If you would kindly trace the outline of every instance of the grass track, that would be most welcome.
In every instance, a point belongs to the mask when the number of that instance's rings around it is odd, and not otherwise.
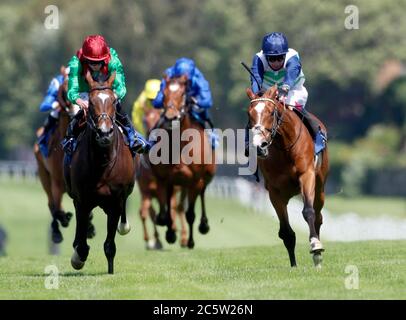
[[[117,252],[114,277],[106,274],[107,265],[102,248],[105,235],[106,217],[100,213],[95,215],[97,237],[90,241],[91,251],[84,269],[79,272],[73,270],[70,265],[71,246],[75,223],[63,230],[65,238],[59,257],[47,255],[46,232],[49,221],[44,194],[38,184],[21,184],[13,182],[0,182],[0,223],[6,227],[9,235],[8,256],[0,258],[0,299],[226,299],[406,299],[406,241],[371,241],[347,243],[325,242],[324,267],[319,273],[313,268],[305,234],[297,233],[297,252],[298,267],[294,269],[289,268],[286,250],[277,236],[278,225],[276,219],[267,215],[255,214],[231,201],[209,199],[208,212],[211,231],[207,236],[196,235],[196,250],[181,249],[178,245],[166,245],[163,252],[145,252],[139,219],[136,212],[138,197],[133,195],[129,208],[129,215],[133,228],[130,234],[124,237],[117,235]],[[58,267],[59,273],[59,290],[49,290],[45,288],[45,267],[52,264]],[[359,290],[349,290],[345,288],[346,273],[345,268],[349,265],[355,265],[359,272]],[[66,209],[72,209],[69,200],[65,199]]]

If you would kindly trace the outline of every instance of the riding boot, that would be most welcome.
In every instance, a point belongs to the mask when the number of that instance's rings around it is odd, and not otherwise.
[[[38,143],[41,144],[45,142],[45,138],[50,130],[55,126],[58,120],[59,119],[55,118],[49,114],[47,118],[45,120],[43,127],[44,128],[43,132],[39,138],[38,139]]]
[[[321,132],[324,136],[327,141],[327,134],[324,132],[322,132],[320,125],[317,119],[313,117],[313,115],[305,110],[304,108],[302,112],[302,113],[304,117],[307,121],[311,128],[312,132],[311,134],[314,141],[316,138],[318,133]]]
[[[249,157],[249,150],[250,146],[249,139],[249,125],[247,124],[245,128],[245,139],[244,137],[245,148],[244,155],[247,157]]]
[[[137,133],[133,126],[129,117],[124,111],[116,112],[117,120],[123,129],[124,129],[129,142],[129,147],[134,157],[136,153],[146,153],[150,150],[151,146],[149,142],[142,137],[139,133]]]
[[[79,133],[79,122],[81,118],[82,118],[84,113],[82,109],[80,109],[72,119],[69,124],[67,130],[66,135],[62,142],[62,147],[66,154],[71,155],[75,149],[77,137]]]

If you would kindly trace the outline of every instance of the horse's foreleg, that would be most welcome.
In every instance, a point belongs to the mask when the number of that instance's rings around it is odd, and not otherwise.
[[[71,264],[73,268],[77,270],[81,269],[84,265],[88,255],[90,248],[87,243],[87,233],[89,221],[89,215],[92,209],[91,207],[81,204],[76,201],[74,201],[76,216],[76,226],[75,239],[73,243],[74,252],[71,258]]]
[[[121,220],[117,227],[117,232],[121,235],[125,235],[129,233],[131,229],[131,227],[129,223],[127,218],[125,209],[123,210],[121,210],[120,216]],[[126,205],[126,199],[122,201],[124,201],[124,208]]]
[[[206,187],[205,185],[200,195],[201,199],[202,213],[201,220],[199,226],[199,230],[201,234],[206,234],[209,232],[210,228],[208,223],[208,219],[206,215],[205,198],[205,193]]]
[[[167,219],[168,219],[167,215],[166,204],[166,189],[164,184],[163,183],[159,183],[157,187],[157,197],[159,204],[159,212],[156,218],[156,224],[160,226],[165,226],[167,223]]]
[[[153,249],[159,250],[163,248],[162,244],[159,238],[159,235],[156,223],[155,224],[156,218],[156,213],[151,203],[150,207],[149,208],[149,214],[151,218],[153,225],[154,233],[154,237],[155,241],[154,242]]]
[[[147,218],[149,215],[149,209],[151,205],[151,198],[146,196],[142,196],[140,209],[139,212],[143,227],[144,239],[145,240],[147,249],[149,249],[149,236],[146,223]]]
[[[125,204],[121,204],[118,208],[111,208],[108,210],[106,212],[108,216],[107,231],[107,235],[106,239],[104,243],[104,250],[108,263],[108,273],[113,275],[114,271],[114,259],[116,252],[115,237],[116,231],[120,217],[120,215],[125,214]]]
[[[166,190],[166,208],[167,212],[166,214],[167,220],[167,224],[166,239],[168,243],[172,244],[176,242],[176,224],[174,230],[174,222],[172,218],[172,207],[171,205],[173,192],[174,188],[172,184],[168,184]]]
[[[321,189],[323,188],[316,188],[315,201],[314,200],[315,218],[315,227],[317,235],[320,240],[320,228],[323,222],[323,217],[321,211],[324,205],[325,197],[324,190]]]
[[[186,195],[186,190],[187,189],[183,188],[181,190],[180,199],[176,209],[179,216],[180,221],[181,225],[181,238],[180,243],[181,247],[187,247],[187,241],[188,243],[187,234],[187,229],[186,224],[187,224],[186,220],[185,209],[185,202],[187,194]]]
[[[279,195],[278,191],[270,188],[270,194],[269,192],[270,199],[275,210],[277,214],[280,224],[280,229],[278,235],[283,241],[288,253],[290,261],[291,267],[296,267],[295,249],[296,241],[296,237],[295,233],[291,227],[289,221],[288,213],[287,210],[287,206],[288,200],[283,198]]]
[[[64,189],[63,181],[62,181],[58,179],[51,179],[51,190],[52,194],[53,210],[52,215],[53,213],[53,217],[59,221],[64,228],[68,227],[70,221],[73,215],[69,212],[65,213],[62,208],[62,200],[63,194],[65,190]]]
[[[186,214],[186,219],[189,225],[189,233],[188,246],[190,249],[194,248],[193,230],[193,226],[195,218],[195,205],[196,199],[199,193],[197,189],[192,187],[190,187],[188,191],[188,208]]]

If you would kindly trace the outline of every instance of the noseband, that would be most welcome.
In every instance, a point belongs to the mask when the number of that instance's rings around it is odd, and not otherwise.
[[[274,106],[274,108],[272,112],[273,120],[272,127],[270,128],[264,128],[266,131],[270,132],[270,139],[266,140],[267,146],[271,145],[277,133],[277,132],[283,121],[283,116],[286,109],[285,104],[282,114],[279,115],[276,105],[276,103],[273,99],[269,98],[257,98],[252,100],[251,99],[250,104],[251,104],[255,102],[271,102]],[[265,138],[265,134],[261,129],[261,132],[264,136]]]

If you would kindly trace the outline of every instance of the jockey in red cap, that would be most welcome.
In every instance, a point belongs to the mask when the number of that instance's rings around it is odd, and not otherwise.
[[[99,35],[89,35],[84,41],[81,49],[71,59],[69,63],[70,70],[67,97],[72,102],[75,115],[68,127],[67,134],[63,142],[63,146],[66,153],[71,154],[74,150],[78,133],[78,124],[84,113],[83,110],[88,110],[88,94],[90,89],[85,77],[86,74],[89,70],[93,79],[100,82],[105,81],[113,72],[117,73],[112,87],[115,96],[118,102],[116,105],[116,116],[118,123],[120,123],[125,131],[129,142],[130,148],[133,153],[143,153],[149,151],[149,144],[141,135],[137,133],[133,127],[129,117],[121,107],[121,101],[126,94],[125,77],[122,64],[115,50],[108,46],[103,36]]]

